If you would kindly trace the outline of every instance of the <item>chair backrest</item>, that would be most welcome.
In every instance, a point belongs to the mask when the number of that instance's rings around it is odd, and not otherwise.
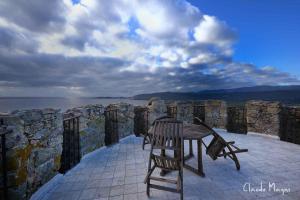
[[[154,120],[151,125],[154,126],[155,122],[159,120],[168,119],[174,119],[169,116],[165,115],[160,117],[159,117]]]
[[[203,121],[196,117],[195,120],[195,124],[203,126],[203,127],[209,131],[210,131],[213,136],[213,138],[207,147],[206,152],[213,160],[215,160],[219,157],[218,156],[226,146],[226,141],[215,131],[209,126],[203,122]]]
[[[152,144],[154,149],[180,150],[181,146],[183,142],[183,125],[182,121],[180,121],[170,118],[165,118],[163,119],[155,120],[153,130],[152,140]]]

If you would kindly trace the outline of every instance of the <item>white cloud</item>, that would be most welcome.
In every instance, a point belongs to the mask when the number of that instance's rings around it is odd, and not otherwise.
[[[225,22],[219,20],[215,17],[214,16],[204,15],[198,26],[194,28],[194,32],[195,30],[194,36],[197,41],[201,43],[213,44],[218,46],[223,47],[231,46],[235,40],[236,36],[234,32],[229,28]]]

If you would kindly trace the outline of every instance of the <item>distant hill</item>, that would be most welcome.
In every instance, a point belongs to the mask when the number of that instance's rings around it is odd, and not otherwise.
[[[219,99],[224,100],[230,103],[242,103],[248,100],[260,100],[275,101],[279,101],[285,104],[295,104],[300,105],[300,85],[293,85],[291,86],[263,86],[247,87],[231,89],[209,90],[205,90],[197,92],[188,92],[184,93],[176,92],[166,92],[146,94],[140,94],[133,97],[133,99],[140,100],[147,100],[153,97],[159,97],[165,100],[196,100]]]

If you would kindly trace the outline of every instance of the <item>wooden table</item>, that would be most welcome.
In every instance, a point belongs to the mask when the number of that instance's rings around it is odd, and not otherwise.
[[[184,167],[189,170],[203,177],[205,176],[204,171],[203,173],[202,153],[202,139],[207,136],[211,134],[210,130],[209,130],[202,126],[194,124],[184,124],[183,127],[183,139],[189,141],[189,154],[185,156],[184,157]],[[193,157],[194,157],[192,141],[194,140],[198,141],[197,142],[197,168],[195,168],[189,165],[185,162]],[[166,155],[165,150],[161,150],[161,155],[164,156]],[[160,175],[163,175],[167,172],[162,170]],[[152,131],[152,126],[149,131],[150,135]],[[183,144],[182,150],[184,153],[184,146]],[[174,156],[176,156],[176,154],[174,151]]]
[[[207,136],[212,134],[211,133],[209,130],[202,126],[194,124],[184,124],[183,129],[183,139],[189,141],[189,154],[186,156],[184,156],[184,167],[189,170],[203,177],[205,176],[205,173],[203,172],[202,153],[202,139]],[[185,161],[190,159],[190,158],[194,157],[193,150],[193,148],[192,141],[195,140],[197,141],[197,168],[195,168],[187,164]],[[184,151],[184,144],[183,146],[183,153]]]

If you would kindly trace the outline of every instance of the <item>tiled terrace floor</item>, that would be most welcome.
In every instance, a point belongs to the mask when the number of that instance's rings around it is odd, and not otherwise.
[[[204,170],[206,174],[205,178],[200,177],[184,169],[184,199],[188,200],[207,199],[271,199],[300,199],[300,145],[283,142],[276,139],[253,135],[240,135],[227,133],[221,130],[218,130],[227,140],[235,140],[238,146],[249,149],[249,153],[243,153],[238,155],[241,165],[241,170],[237,172],[233,160],[221,158],[215,161],[211,160],[207,155],[203,155]],[[141,146],[142,138],[137,138],[134,136],[129,136],[113,146],[100,149],[84,157],[80,163],[57,181],[38,199],[49,200],[107,199],[122,200],[148,199],[143,180],[146,174],[149,151],[149,145],[146,150],[142,151]],[[151,189],[151,196],[149,199],[179,199],[179,195],[177,194]],[[250,183],[252,188],[260,187],[261,181],[266,192],[247,192],[243,191],[243,187],[246,183]],[[268,183],[275,183],[276,188],[290,188],[290,192],[283,195],[279,192],[269,191]],[[190,160],[195,164],[197,160]]]

